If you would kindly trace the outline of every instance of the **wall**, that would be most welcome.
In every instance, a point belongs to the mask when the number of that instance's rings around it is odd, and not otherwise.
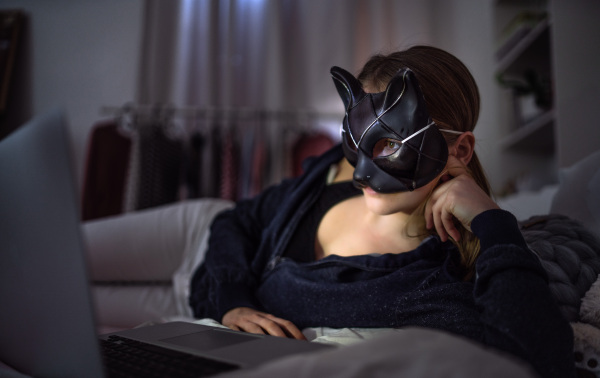
[[[556,139],[558,167],[567,167],[600,149],[600,128],[597,123],[600,118],[600,77],[598,73],[600,65],[600,24],[597,19],[600,14],[600,1],[576,0],[567,1],[553,0],[551,9],[553,22],[553,55],[554,60],[557,119]]]
[[[492,0],[479,1],[463,0],[434,0],[432,4],[432,14],[435,26],[433,37],[440,47],[445,49],[454,54],[464,62],[471,72],[479,87],[481,99],[481,108],[479,120],[474,132],[476,139],[476,152],[488,176],[491,186],[495,192],[499,192],[509,178],[504,167],[508,162],[501,158],[498,142],[501,135],[501,130],[497,96],[498,88],[494,80],[494,72],[495,62],[494,58],[495,48],[492,26]]]
[[[24,65],[30,72],[28,84],[32,88],[23,92],[30,98],[24,109],[31,117],[55,106],[63,106],[68,112],[73,140],[73,152],[77,162],[78,179],[81,183],[88,134],[94,122],[105,116],[100,113],[100,107],[107,105],[120,105],[138,98],[138,80],[140,76],[145,0],[55,0],[51,2],[42,0],[3,0],[0,9],[23,8],[29,15],[29,43],[28,61]],[[492,9],[494,0],[477,1],[465,0],[409,0],[394,3],[390,12],[393,20],[402,20],[402,26],[387,35],[384,31],[372,38],[357,38],[356,53],[362,55],[352,57],[348,61],[362,62],[367,55],[378,50],[388,50],[416,43],[431,43],[452,52],[465,62],[472,72],[480,87],[482,102],[480,118],[476,131],[477,144],[476,149],[494,189],[499,192],[510,178],[507,166],[519,166],[519,156],[503,156],[497,143],[502,134],[502,109],[498,108],[498,88],[494,81],[494,49],[492,23]],[[561,166],[578,159],[577,140],[583,140],[589,145],[595,145],[594,138],[586,138],[573,131],[558,137],[565,140],[564,151],[575,151],[561,158]],[[334,33],[321,33],[311,28],[305,31],[307,38],[335,43]],[[318,96],[320,105],[338,111],[340,104],[334,91],[330,97]],[[331,89],[330,82],[319,77],[315,87],[321,93]],[[368,0],[347,1],[349,5],[370,9]],[[337,49],[332,48],[332,56],[317,55],[317,60],[330,64]],[[583,114],[572,115],[564,114],[558,117],[578,117],[574,123],[589,122]],[[568,28],[571,21],[558,18],[556,27]],[[568,66],[571,62],[567,53],[556,65]],[[574,91],[572,96],[561,101],[582,102]],[[364,21],[377,22],[378,14],[370,14]],[[324,15],[315,15],[315,25],[322,24]],[[307,71],[316,78],[317,67],[310,66]],[[297,95],[286,100],[287,104],[302,100]],[[596,108],[588,96],[584,101],[592,110]],[[564,42],[564,45],[574,49],[581,45]],[[302,2],[302,11],[310,11],[309,6]],[[357,67],[344,67],[356,71]],[[582,54],[578,49],[574,54]]]
[[[552,41],[556,119],[555,132],[556,156],[541,156],[523,151],[509,151],[502,149],[498,143],[508,131],[512,109],[501,97],[501,89],[495,81],[495,62],[494,8],[498,0],[473,1],[467,0],[432,0],[433,38],[439,46],[446,49],[461,58],[471,70],[480,88],[482,103],[480,118],[475,134],[477,141],[476,149],[495,192],[501,194],[511,181],[532,189],[536,189],[557,179],[557,170],[570,166],[600,148],[600,128],[596,126],[600,115],[598,104],[600,97],[600,82],[597,72],[600,65],[600,24],[596,19],[600,11],[600,3],[596,1],[582,0],[571,1],[549,0],[552,26]]]
[[[148,35],[142,67],[142,85],[144,90],[139,97],[147,103],[166,102],[182,105],[233,107],[250,107],[264,109],[310,109],[325,113],[335,112],[343,115],[343,107],[329,75],[330,66],[336,65],[356,73],[372,54],[389,52],[418,43],[431,43],[431,22],[428,1],[416,0],[329,0],[257,1],[251,2],[238,0],[165,2],[158,0],[147,0]]]
[[[29,78],[24,85],[30,86],[21,102],[27,119],[57,106],[66,109],[69,121],[78,182],[81,182],[85,149],[90,128],[101,116],[99,112],[101,106],[119,104],[135,99],[141,40],[143,9],[143,0],[77,0],[3,0],[0,9],[22,9],[28,16],[26,40],[23,46],[28,50],[21,56],[26,60],[19,62],[21,70],[24,65],[29,72],[22,76]]]
[[[96,121],[107,116],[100,113],[100,107],[108,105],[118,106],[130,101],[140,99],[139,84],[143,84],[143,40],[146,0],[3,0],[0,9],[23,9],[29,17],[27,53],[22,64],[28,72],[29,88],[20,102],[26,119],[56,106],[62,106],[68,113],[78,182],[82,182],[86,148],[91,127]],[[311,94],[292,93],[284,102],[290,104],[315,98],[316,108],[322,111],[332,108],[341,113],[341,103],[329,78],[328,69],[334,63],[354,71],[374,52],[387,51],[415,43],[431,43],[428,2],[420,0],[386,1],[390,11],[383,11],[384,5],[381,0],[375,8],[370,0],[345,0],[330,4],[315,0],[287,4],[313,18],[312,26],[297,32],[307,38],[306,45],[313,58],[309,67],[302,67],[310,83]],[[374,31],[370,36],[361,35],[354,39],[347,38],[354,29],[350,26],[349,33],[328,21],[328,14],[341,11],[351,14],[361,22],[372,23]],[[290,49],[286,41],[280,41],[278,48]],[[340,3],[348,6],[343,9],[337,9]],[[269,101],[275,103],[282,100],[278,97]],[[330,47],[323,47],[324,40]],[[158,76],[164,72],[152,72]]]

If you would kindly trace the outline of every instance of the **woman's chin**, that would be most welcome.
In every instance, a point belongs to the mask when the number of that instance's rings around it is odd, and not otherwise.
[[[378,215],[387,215],[392,214],[398,211],[397,207],[397,203],[391,202],[389,198],[384,194],[379,193],[374,191],[370,189],[371,193],[363,188],[364,194],[364,199],[366,203],[366,206],[369,210],[371,212]]]
[[[417,192],[380,193],[369,187],[362,188],[367,208],[373,213],[379,215],[389,215],[398,213],[411,214],[417,207],[425,198]]]

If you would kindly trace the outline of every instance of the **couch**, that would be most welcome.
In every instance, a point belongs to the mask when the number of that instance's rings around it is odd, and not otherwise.
[[[206,248],[211,220],[220,212],[234,205],[231,201],[216,199],[199,199],[87,222],[82,225],[88,248],[93,291],[101,333],[172,320],[186,320],[221,326],[215,319],[193,319],[187,303],[191,275],[203,258]],[[522,193],[499,201],[500,206],[508,210],[516,209],[523,233],[530,247],[540,258],[549,275],[551,288],[563,313],[573,326],[575,333],[575,353],[580,376],[600,377],[600,309],[600,284],[595,285],[600,271],[600,150],[569,168],[561,170],[559,183],[538,193]],[[269,376],[276,374],[298,377],[321,376],[358,377],[369,376],[386,376],[392,373],[408,377],[487,376],[535,377],[529,368],[511,358],[468,341],[439,331],[414,328],[398,330],[344,329],[313,328],[303,331],[309,340],[346,346],[326,353],[307,356],[294,356],[267,365],[253,372],[238,372],[231,376]]]

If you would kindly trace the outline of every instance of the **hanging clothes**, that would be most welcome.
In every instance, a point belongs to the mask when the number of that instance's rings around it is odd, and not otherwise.
[[[211,123],[207,133],[203,134],[200,155],[199,174],[200,182],[199,180],[200,197],[218,198],[219,194],[220,179],[221,175],[220,170],[222,156],[221,155],[221,142],[220,129],[217,124]]]
[[[165,133],[166,124],[151,119],[150,123],[138,129],[139,147],[139,159],[140,169],[138,173],[136,208],[138,210],[175,202],[179,199],[178,195],[183,164],[183,146],[181,142],[168,137]]]
[[[239,144],[236,138],[236,134],[233,130],[233,126],[226,129],[222,138],[222,156],[220,174],[220,187],[219,196],[220,198],[234,201],[238,199],[239,164]]]
[[[117,120],[101,121],[93,126],[88,143],[85,167],[82,198],[82,221],[115,215],[122,213],[132,143],[131,138],[122,132]]]
[[[252,154],[251,176],[251,180],[249,184],[249,196],[254,196],[260,193],[264,187],[265,181],[267,157],[266,155],[267,147],[267,142],[263,132],[258,138],[255,138]]]
[[[186,150],[185,165],[185,169],[187,192],[187,198],[200,198],[201,196],[200,184],[202,179],[201,176],[201,171],[202,149],[205,142],[205,138],[199,131],[194,131],[190,136]]]
[[[303,169],[302,165],[305,159],[312,156],[318,156],[320,155],[334,146],[334,142],[329,135],[322,132],[303,133],[295,142],[292,149],[293,169],[292,173],[294,177],[303,173]]]
[[[139,210],[193,198],[221,198],[235,201],[255,196],[269,186],[287,178],[299,175],[302,171],[302,161],[309,156],[321,154],[335,143],[326,133],[317,131],[311,115],[300,112],[241,111],[229,110],[176,109],[167,105],[148,106],[127,104],[114,112],[119,115],[115,121],[98,123],[93,129],[89,144],[83,191],[82,218],[89,219]],[[183,117],[184,121],[180,122],[174,116]]]

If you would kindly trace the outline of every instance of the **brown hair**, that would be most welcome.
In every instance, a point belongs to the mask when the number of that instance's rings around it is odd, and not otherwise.
[[[376,55],[370,58],[358,75],[358,79],[363,86],[370,85],[383,90],[392,77],[402,68],[408,68],[413,71],[421,87],[429,111],[433,120],[439,128],[460,131],[473,131],[478,119],[480,107],[480,96],[476,82],[467,68],[460,60],[451,54],[441,49],[429,46],[415,46],[406,50],[395,52],[388,55]],[[459,241],[455,243],[460,251],[462,264],[466,271],[465,278],[471,277],[474,270],[474,265],[480,250],[479,241],[472,233],[460,226],[461,237]],[[477,156],[474,152],[472,157],[467,167],[475,181],[486,193],[490,196],[490,186]],[[418,236],[424,236],[436,232],[426,230],[424,223],[424,215],[425,203],[414,214],[419,231]],[[449,133],[443,133],[449,145],[456,141],[457,136]]]

